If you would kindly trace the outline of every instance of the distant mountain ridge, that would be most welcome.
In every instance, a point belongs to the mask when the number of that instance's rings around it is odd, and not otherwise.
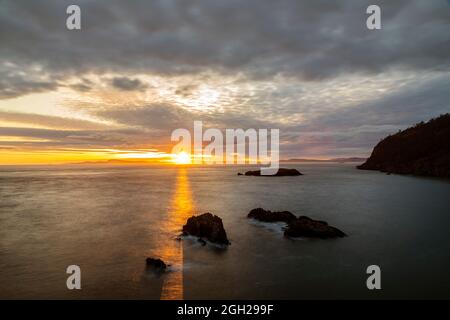
[[[450,178],[450,114],[444,114],[425,123],[421,122],[412,127],[385,138],[376,145],[371,155],[366,162],[356,168],[367,170],[378,170],[384,172]]]

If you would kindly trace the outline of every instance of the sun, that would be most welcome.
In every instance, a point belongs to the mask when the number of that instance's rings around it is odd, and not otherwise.
[[[177,164],[190,164],[191,162],[191,156],[187,153],[183,151],[179,153],[174,156],[173,162]]]

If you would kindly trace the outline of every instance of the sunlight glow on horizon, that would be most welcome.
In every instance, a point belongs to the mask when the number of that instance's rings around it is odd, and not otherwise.
[[[183,151],[184,152],[177,153],[179,154],[174,155],[173,160],[174,163],[179,164],[191,164],[192,162],[191,157],[192,156],[187,153]]]

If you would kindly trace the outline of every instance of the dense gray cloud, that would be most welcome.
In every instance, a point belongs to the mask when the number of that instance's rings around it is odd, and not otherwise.
[[[0,78],[0,99],[7,99],[16,97],[24,95],[31,93],[51,91],[55,90],[58,86],[58,82],[47,81],[33,80],[29,80],[25,77],[14,77],[3,74]]]
[[[223,72],[241,71],[250,76],[269,77],[279,74],[314,79],[331,77],[344,73],[363,72],[378,73],[391,68],[449,70],[450,44],[448,33],[450,26],[450,6],[446,0],[423,1],[419,0],[378,1],[382,8],[383,30],[370,32],[365,26],[365,10],[372,1],[320,1],[272,0],[224,1],[220,0],[200,1],[189,0],[169,1],[162,0],[150,1],[137,0],[127,1],[77,1],[82,10],[82,30],[72,32],[65,29],[65,8],[74,1],[39,0],[35,1],[3,1],[0,16],[1,60],[23,65],[31,62],[43,66],[46,71],[57,74],[66,73],[117,71],[157,72],[166,74],[214,69]]]
[[[140,89],[144,89],[146,86],[138,79],[133,79],[126,77],[115,77],[111,80],[111,84],[116,88],[120,90],[127,91],[131,91]]]
[[[76,82],[78,83],[75,83],[68,86],[74,90],[81,92],[86,92],[91,91],[94,85],[93,82],[87,79],[82,78],[81,81]]]

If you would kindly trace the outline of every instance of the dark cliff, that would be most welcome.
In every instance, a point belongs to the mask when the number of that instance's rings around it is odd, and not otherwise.
[[[358,169],[369,170],[377,170],[390,173],[407,174],[450,178],[450,114],[446,114],[425,123],[423,122],[412,127],[385,138],[376,145],[371,155],[364,164],[357,167]]]

